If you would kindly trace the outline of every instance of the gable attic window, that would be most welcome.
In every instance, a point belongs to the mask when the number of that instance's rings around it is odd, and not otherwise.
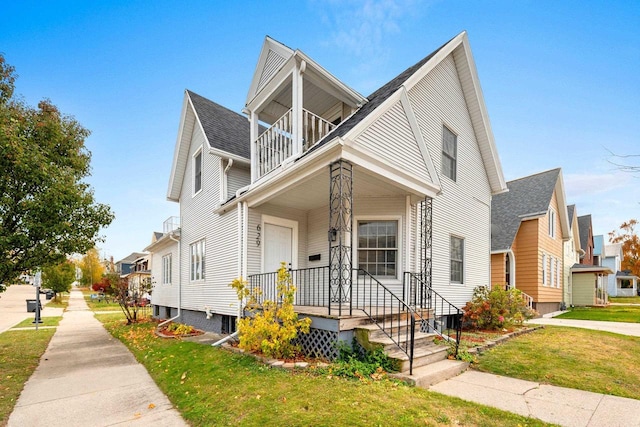
[[[453,181],[456,181],[457,155],[457,136],[445,126],[443,126],[443,138],[442,161],[442,173]]]
[[[196,153],[193,158],[193,195],[197,194],[202,188],[202,147]]]
[[[548,229],[549,235],[551,238],[555,238],[556,230],[555,211],[551,208],[549,208],[548,213]]]

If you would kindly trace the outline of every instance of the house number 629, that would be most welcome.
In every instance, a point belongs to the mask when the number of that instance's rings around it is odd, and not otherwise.
[[[257,232],[256,241],[256,245],[259,247],[261,243],[261,225],[258,224],[256,228]]]

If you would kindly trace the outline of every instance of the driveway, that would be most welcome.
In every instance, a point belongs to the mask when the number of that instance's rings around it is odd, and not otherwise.
[[[613,322],[605,321],[578,320],[570,319],[563,319],[550,317],[548,318],[545,317],[534,319],[528,321],[529,324],[533,324],[559,326],[573,327],[611,332],[631,336],[640,337],[640,323]]]

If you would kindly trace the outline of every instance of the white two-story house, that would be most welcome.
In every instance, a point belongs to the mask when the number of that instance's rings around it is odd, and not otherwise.
[[[474,287],[490,285],[491,198],[507,190],[467,35],[463,32],[365,98],[298,49],[294,50],[270,38],[265,39],[249,89],[242,117],[188,90],[185,95],[167,197],[180,204],[180,226],[164,234],[146,249],[158,257],[153,263],[155,287],[151,301],[159,318],[180,316],[181,320],[209,330],[230,332],[240,309],[234,292],[228,285],[236,277],[246,278],[252,288],[261,288],[264,299],[275,297],[275,272],[283,261],[289,267],[297,290],[295,303],[303,314],[315,316],[310,340],[329,342],[341,337],[342,326],[326,326],[326,319],[341,318],[395,300],[412,307],[420,306],[427,292],[434,292],[453,307],[462,307],[471,297]]]

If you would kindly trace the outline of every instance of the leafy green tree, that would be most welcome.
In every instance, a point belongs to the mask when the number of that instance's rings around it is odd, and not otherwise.
[[[44,267],[42,271],[43,287],[46,288],[51,289],[54,293],[59,294],[63,292],[69,292],[76,277],[76,267],[74,263],[68,260],[66,260],[61,263],[53,266]]]
[[[90,248],[85,254],[79,262],[79,267],[82,273],[82,276],[79,282],[84,286],[90,287],[95,283],[99,282],[105,272],[105,268],[100,259],[98,250],[95,248]]]
[[[94,246],[101,228],[110,224],[114,217],[109,206],[95,202],[92,188],[83,180],[90,175],[90,153],[83,143],[90,133],[72,117],[63,115],[49,100],[42,100],[35,109],[14,97],[15,69],[6,63],[4,56],[0,55],[0,283],[11,283],[23,272],[63,262],[69,254],[83,253]]]

